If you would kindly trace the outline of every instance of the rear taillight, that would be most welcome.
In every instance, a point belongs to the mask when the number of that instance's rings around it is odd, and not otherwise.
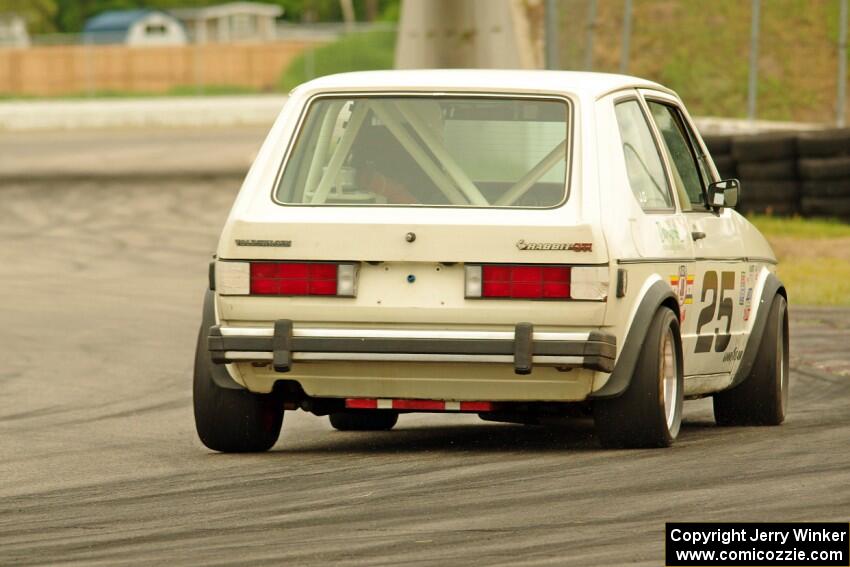
[[[467,280],[467,297],[522,299],[568,299],[570,295],[570,267],[562,266],[487,264],[487,265],[466,266]]]
[[[466,265],[465,294],[467,298],[516,299],[560,300],[573,299],[604,300],[607,296],[608,275],[607,268],[595,267],[575,267],[560,265],[490,264]],[[595,285],[588,286],[589,280],[595,281]],[[580,283],[578,287],[574,285],[577,279]]]
[[[216,267],[216,286],[220,294],[225,295],[294,296],[336,296],[351,297],[355,296],[356,276],[356,264],[350,263],[316,262],[274,262],[266,261],[244,262],[234,262],[220,261]]]
[[[252,262],[250,269],[250,295],[305,296],[354,296],[354,264],[298,262]]]

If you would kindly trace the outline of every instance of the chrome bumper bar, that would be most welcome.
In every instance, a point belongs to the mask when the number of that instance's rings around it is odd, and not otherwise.
[[[610,372],[613,368],[616,351],[616,338],[612,335],[598,331],[586,332],[536,332],[531,323],[518,323],[512,331],[477,331],[377,329],[295,328],[290,320],[278,320],[273,327],[228,327],[214,326],[209,329],[208,346],[213,362],[271,361],[276,371],[285,372],[290,370],[293,362],[311,361],[427,362],[499,363],[512,364],[517,374],[530,374],[534,365],[574,367]]]

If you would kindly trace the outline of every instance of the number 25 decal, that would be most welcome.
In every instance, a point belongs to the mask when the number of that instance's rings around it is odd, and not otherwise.
[[[705,275],[701,293],[701,302],[705,304],[707,294],[711,293],[711,303],[705,306],[699,313],[696,331],[698,335],[695,352],[700,353],[710,352],[714,341],[714,352],[725,352],[731,340],[731,330],[734,302],[731,296],[726,296],[726,290],[735,290],[735,272],[731,271],[721,272],[720,291],[718,298],[718,272],[709,270]],[[704,326],[716,320],[718,324],[722,318],[726,319],[726,332],[721,334],[719,326],[714,329],[714,333],[702,334],[701,331]]]

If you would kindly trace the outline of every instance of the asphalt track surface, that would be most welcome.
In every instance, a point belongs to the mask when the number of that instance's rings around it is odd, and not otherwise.
[[[236,190],[233,182],[126,183],[106,182],[0,185],[0,498],[0,564],[187,564],[400,565],[404,564],[581,565],[663,564],[664,521],[847,521],[850,514],[850,312],[796,308],[792,289],[792,396],[787,424],[773,428],[717,428],[707,400],[687,403],[685,423],[676,446],[668,450],[608,451],[599,448],[588,423],[548,428],[483,423],[473,416],[403,415],[395,431],[380,433],[333,432],[326,418],[288,411],[280,443],[266,455],[221,455],[206,450],[195,437],[191,405],[191,367],[209,256]]]
[[[47,182],[61,179],[72,182],[94,177],[129,178],[175,176],[244,176],[268,131],[268,125],[256,126],[189,128],[142,128],[17,132],[0,132],[0,180],[32,180],[38,178]]]

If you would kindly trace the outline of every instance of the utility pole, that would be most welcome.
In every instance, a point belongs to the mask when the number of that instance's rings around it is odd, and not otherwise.
[[[402,0],[394,67],[401,69],[468,68],[539,69],[543,64],[539,45],[532,42],[531,26],[525,3],[515,0]],[[535,25],[542,25],[545,37],[547,22],[539,22],[541,14],[536,12]],[[557,58],[545,62],[557,68]],[[537,4],[537,10],[546,9],[546,4]],[[557,25],[557,18],[552,17],[551,23]],[[555,54],[557,54],[557,43],[553,43]],[[534,39],[540,41],[539,35]]]
[[[757,89],[758,73],[758,57],[760,18],[760,0],[752,0],[751,31],[749,71],[748,100],[747,113],[748,119],[755,120],[756,116]]]
[[[355,14],[352,0],[340,0],[340,4],[341,10],[345,24],[345,28],[347,33],[351,33],[354,29],[355,21]]]
[[[848,11],[848,0],[841,0],[840,6],[839,29],[838,62],[838,81],[837,85],[836,118],[836,123],[839,128],[845,126],[845,108],[846,92],[847,70],[847,43]]]
[[[624,7],[622,29],[621,54],[620,63],[620,73],[624,74],[628,73],[630,54],[630,46],[632,26],[632,0],[624,0]]]
[[[555,70],[559,69],[559,19],[558,0],[546,0],[545,9],[545,57],[546,69]]]

